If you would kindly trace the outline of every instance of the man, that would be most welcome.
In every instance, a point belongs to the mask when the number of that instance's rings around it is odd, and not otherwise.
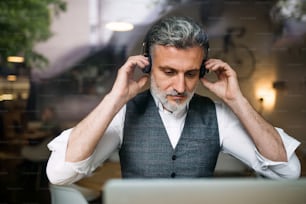
[[[131,56],[120,69],[112,89],[89,115],[72,129],[65,131],[57,138],[49,144],[49,148],[52,152],[47,169],[48,176],[52,183],[62,184],[74,182],[90,173],[106,159],[115,150],[119,148],[120,159],[123,177],[136,178],[142,178],[209,177],[213,175],[218,153],[222,151],[229,153],[236,157],[264,176],[271,178],[298,178],[300,173],[300,164],[294,152],[299,142],[287,135],[283,130],[275,128],[265,121],[252,107],[242,94],[239,87],[236,74],[228,64],[218,59],[207,59],[208,51],[208,37],[199,24],[188,18],[180,17],[168,17],[156,23],[149,31],[144,43],[145,55]],[[219,97],[224,103],[216,103],[208,98],[194,94],[198,82]],[[150,90],[140,93],[149,79],[147,74],[137,79],[133,77],[135,69],[140,69],[150,72]],[[217,81],[212,82],[203,77],[205,70],[213,72],[217,75]]]

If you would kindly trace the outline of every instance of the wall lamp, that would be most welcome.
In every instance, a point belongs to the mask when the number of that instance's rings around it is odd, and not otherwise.
[[[24,61],[24,57],[16,56],[8,56],[7,59],[8,62],[17,63],[23,63]]]
[[[261,110],[260,112],[264,110],[270,111],[274,108],[276,100],[276,92],[273,88],[265,87],[258,87],[256,91],[256,95],[259,100],[261,106]]]

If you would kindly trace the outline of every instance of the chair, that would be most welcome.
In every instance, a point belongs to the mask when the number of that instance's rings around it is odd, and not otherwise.
[[[63,204],[67,203],[80,204],[89,204],[87,203],[96,199],[101,195],[100,192],[94,191],[74,184],[70,185],[56,185],[49,183],[49,188],[51,195],[51,204]]]
[[[51,184],[49,184],[49,188],[51,195],[51,204],[63,204],[67,203],[80,204],[88,204],[88,202],[85,198],[81,193],[81,192],[74,188],[67,186],[62,186]]]

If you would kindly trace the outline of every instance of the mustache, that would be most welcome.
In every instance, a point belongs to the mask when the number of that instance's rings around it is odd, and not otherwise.
[[[166,93],[167,96],[185,96],[183,97],[188,96],[188,93],[186,91],[182,92],[178,92],[175,90],[173,90]]]

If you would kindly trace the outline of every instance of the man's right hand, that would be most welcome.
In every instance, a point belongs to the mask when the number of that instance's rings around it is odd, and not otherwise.
[[[94,110],[89,113],[84,119],[75,126],[71,132],[67,146],[65,162],[78,162],[84,160],[93,154],[97,144],[103,136],[108,126],[120,109],[132,98],[138,94],[145,85],[148,80],[148,75],[142,76],[137,80],[133,78],[136,67],[142,69],[149,64],[148,59],[141,55],[129,57],[125,64],[119,69],[115,82],[111,91],[103,99]]]
[[[117,98],[122,101],[123,105],[129,101],[129,100],[135,96],[143,89],[146,84],[148,80],[148,75],[141,76],[138,80],[134,78],[134,73],[136,68],[144,69],[145,67],[149,65],[149,63],[148,58],[142,55],[138,55],[136,56],[131,56],[119,70],[115,82],[111,91],[109,94],[116,98]]]

